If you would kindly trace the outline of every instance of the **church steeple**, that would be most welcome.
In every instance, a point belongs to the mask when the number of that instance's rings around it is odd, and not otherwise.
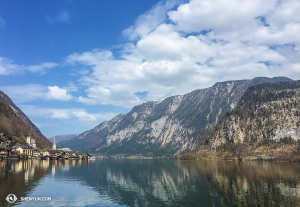
[[[56,149],[55,136],[54,136],[53,149],[53,150],[57,150]]]

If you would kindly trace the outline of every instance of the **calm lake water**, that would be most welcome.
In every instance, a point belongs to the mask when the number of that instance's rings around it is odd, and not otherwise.
[[[8,160],[0,161],[0,206],[111,206],[182,206],[186,207],[193,206],[300,206],[300,163],[248,162],[208,161],[153,160],[100,159],[99,159],[93,161],[71,160],[34,160],[18,161]],[[51,201],[20,201],[21,197],[51,197]],[[13,204],[9,204],[6,200],[7,194],[14,194],[19,199]]]

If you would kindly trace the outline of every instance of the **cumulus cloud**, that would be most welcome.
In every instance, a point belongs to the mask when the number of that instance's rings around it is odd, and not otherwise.
[[[300,18],[298,14],[300,7],[300,2],[290,0],[282,1],[272,0],[268,1],[258,0],[193,0],[176,6],[176,1],[168,1],[158,4],[148,12],[138,17],[134,25],[123,31],[123,35],[127,36],[128,42],[122,47],[121,58],[116,58],[111,51],[97,49],[82,53],[74,53],[67,57],[66,61],[73,65],[78,64],[90,69],[90,73],[81,76],[79,80],[85,86],[87,95],[78,97],[77,101],[87,104],[111,104],[117,106],[131,107],[148,100],[158,100],[167,96],[187,93],[193,90],[210,86],[216,82],[221,81],[239,79],[248,79],[259,76],[273,77],[278,76],[285,76],[295,79],[300,79],[299,67],[300,63],[300,41],[299,37],[300,27]],[[143,92],[148,92],[143,96],[137,96]]]
[[[52,24],[57,21],[60,22],[67,23],[71,23],[70,18],[69,12],[68,12],[64,10],[61,11],[57,14],[53,16],[51,16],[45,15],[45,18],[48,23]]]
[[[66,89],[62,89],[57,86],[49,86],[48,88],[48,92],[46,94],[46,98],[49,100],[55,100],[64,101],[68,101],[72,99],[72,97],[69,93],[68,95]],[[58,114],[57,116],[59,116]]]
[[[77,91],[77,87],[71,82],[70,82],[67,87],[61,88],[57,86],[51,86],[47,87],[43,85],[35,84],[29,84],[13,86],[4,86],[0,88],[0,90],[4,92],[6,94],[12,99],[14,103],[22,103],[29,102],[41,99],[47,101],[51,100],[64,101],[68,101],[70,100],[74,97],[69,93],[73,91]]]

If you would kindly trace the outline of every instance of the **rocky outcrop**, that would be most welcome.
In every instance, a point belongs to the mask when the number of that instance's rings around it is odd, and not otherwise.
[[[198,152],[201,156],[208,157],[234,158],[261,159],[297,160],[300,159],[300,110],[299,106],[300,102],[300,81],[296,81],[289,83],[283,83],[263,84],[251,87],[246,91],[236,109],[226,114],[223,120],[218,123],[206,136]]]
[[[229,81],[217,83],[209,88],[196,90],[188,94],[169,97],[163,100],[157,101],[150,101],[134,107],[129,113],[119,115],[107,122],[102,123],[91,130],[87,131],[68,141],[60,142],[59,145],[63,147],[69,147],[75,150],[88,151],[96,153],[111,154],[134,154],[155,155],[159,156],[166,155],[176,155],[186,151],[191,151],[196,149],[203,137],[223,116],[227,112],[235,108],[241,97],[248,87],[258,84],[268,82],[293,81],[285,77],[269,78],[261,78],[247,80]]]

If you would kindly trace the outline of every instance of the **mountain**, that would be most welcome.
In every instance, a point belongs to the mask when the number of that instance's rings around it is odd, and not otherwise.
[[[6,137],[14,139],[22,143],[26,143],[26,136],[28,135],[35,139],[38,147],[48,147],[52,145],[51,143],[29,119],[12,101],[6,94],[1,91],[0,92],[0,132],[5,133]]]
[[[300,161],[300,81],[286,83],[271,83],[258,85],[250,87],[243,95],[236,109],[227,113],[224,117],[211,131],[207,133],[198,151],[199,156],[207,158],[215,158],[230,159],[234,158],[241,159],[268,159],[281,160]]]
[[[55,137],[56,143],[58,143],[62,141],[65,141],[73,138],[77,136],[78,135],[80,134],[78,133],[71,133],[67,134],[57,135]],[[54,137],[50,137],[52,138],[48,138],[49,141],[53,143],[54,139]]]
[[[196,149],[199,145],[203,137],[223,116],[227,112],[235,108],[241,97],[248,87],[258,84],[269,82],[289,82],[293,80],[283,77],[270,78],[261,77],[248,80],[227,81],[214,84],[212,87],[203,89],[196,90],[185,95],[172,96],[160,101],[150,101],[134,107],[128,114],[119,114],[110,121],[106,121],[100,124],[93,129],[85,132],[70,140],[58,143],[62,147],[69,147],[74,150],[89,151],[94,153],[111,154],[142,154],[148,156],[176,155],[185,151],[191,151]]]

